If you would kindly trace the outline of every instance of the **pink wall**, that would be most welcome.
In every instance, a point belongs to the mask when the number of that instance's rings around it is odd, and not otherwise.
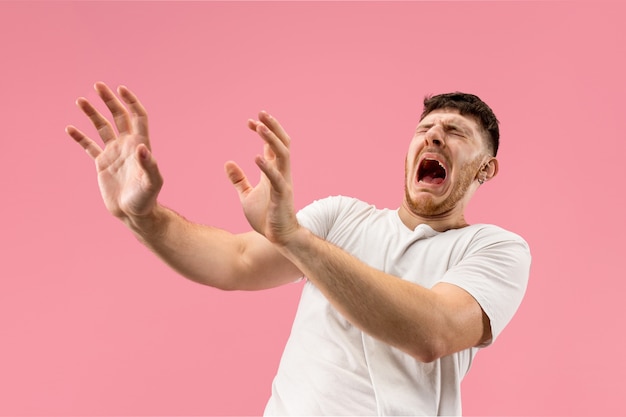
[[[77,96],[95,97],[92,82],[124,83],[136,91],[150,112],[154,150],[166,179],[161,201],[195,220],[239,231],[247,228],[235,193],[223,173],[223,161],[233,158],[253,171],[252,157],[258,152],[259,140],[245,129],[245,120],[265,108],[280,118],[292,136],[297,206],[334,193],[356,196],[381,206],[397,207],[402,193],[403,158],[425,94],[460,89],[478,94],[493,106],[502,123],[501,175],[479,191],[467,217],[473,222],[492,222],[518,232],[530,242],[534,257],[530,287],[519,313],[495,345],[480,353],[463,389],[467,415],[620,415],[626,369],[624,325],[624,217],[626,57],[625,8],[621,2],[589,3],[556,2],[328,3],[214,3],[0,2],[1,99],[0,179],[2,219],[0,277],[0,415],[260,414],[297,305],[300,284],[261,293],[222,293],[179,278],[144,249],[101,205],[91,160],[63,132],[68,122],[90,129],[73,102]]]

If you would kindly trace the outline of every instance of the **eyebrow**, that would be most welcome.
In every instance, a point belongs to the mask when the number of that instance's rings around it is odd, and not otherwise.
[[[461,125],[454,121],[441,121],[440,123],[445,131],[456,130],[465,134],[468,135],[471,133],[471,130]],[[434,121],[422,124],[418,124],[418,128],[424,128],[428,129],[435,125]]]
[[[461,132],[465,134],[469,134],[470,132],[467,128],[461,125],[454,122],[450,122],[444,121],[442,123],[444,130],[456,130]]]

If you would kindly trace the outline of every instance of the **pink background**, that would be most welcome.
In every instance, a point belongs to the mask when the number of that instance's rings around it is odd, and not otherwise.
[[[161,201],[194,220],[238,231],[247,229],[237,198],[223,172],[223,161],[237,159],[256,177],[252,160],[261,143],[244,125],[261,108],[276,114],[292,136],[297,207],[334,193],[355,196],[381,206],[396,208],[402,195],[404,157],[425,94],[459,90],[477,93],[493,107],[501,122],[500,176],[480,190],[467,213],[469,222],[492,222],[522,234],[530,243],[534,255],[530,285],[521,310],[494,346],[480,353],[463,387],[466,415],[614,415],[623,412],[626,339],[624,335],[624,216],[626,57],[625,7],[620,2],[264,3],[212,3],[2,2],[0,6],[1,98],[0,188],[2,192],[0,248],[0,415],[261,414],[298,301],[300,284],[260,293],[224,293],[183,280],[153,257],[102,207],[91,160],[63,133],[66,123],[94,132],[73,103],[79,95],[94,99],[93,82],[123,83],[136,91],[150,112],[154,150],[166,179]]]

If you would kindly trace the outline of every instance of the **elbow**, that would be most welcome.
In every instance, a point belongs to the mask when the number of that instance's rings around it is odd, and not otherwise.
[[[409,349],[405,349],[406,354],[407,353],[420,362],[425,363],[431,363],[447,355],[448,353],[445,342],[440,338],[434,337],[426,340],[422,340],[421,342],[413,343]]]
[[[210,287],[222,291],[234,291],[242,289],[238,284],[237,280],[224,278],[219,279],[215,277],[200,276],[188,275],[183,275],[184,277],[193,282],[199,284],[203,286]]]
[[[434,352],[417,352],[410,355],[416,359],[416,360],[422,363],[426,364],[431,363],[439,359],[444,356]]]
[[[238,283],[235,279],[226,279],[214,281],[210,283],[203,283],[204,285],[209,286],[218,290],[228,292],[237,291],[242,289]]]
[[[421,362],[426,364],[431,363],[446,355],[441,354],[437,352],[426,352],[428,353],[423,353],[418,357],[416,357],[417,360]]]

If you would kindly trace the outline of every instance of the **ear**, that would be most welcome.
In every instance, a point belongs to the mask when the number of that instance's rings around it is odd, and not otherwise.
[[[478,179],[484,182],[490,180],[497,175],[499,167],[497,159],[495,157],[491,157],[482,167],[478,175]]]

